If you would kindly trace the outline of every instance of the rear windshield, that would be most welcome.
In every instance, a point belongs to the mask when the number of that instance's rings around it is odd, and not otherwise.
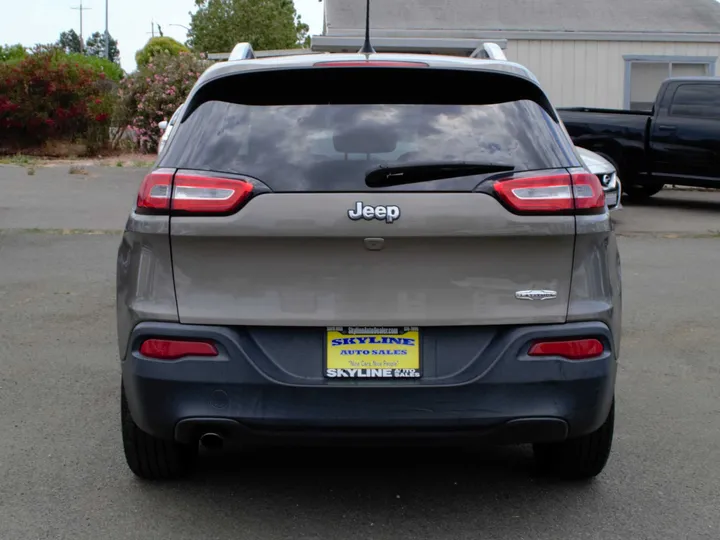
[[[396,95],[376,103],[368,103],[366,98],[360,103],[321,103],[322,97],[301,104],[296,94],[287,104],[276,98],[267,104],[251,99],[228,99],[228,85],[221,92],[205,96],[206,100],[192,107],[189,116],[180,124],[176,138],[160,165],[180,168],[239,174],[256,178],[277,192],[310,191],[371,191],[365,184],[366,171],[382,164],[392,165],[434,162],[474,162],[513,165],[517,172],[573,166],[561,129],[541,105],[530,99],[495,100],[491,103],[453,103],[445,97],[435,100],[443,103],[418,103],[417,91],[407,91],[409,103],[401,103]],[[482,181],[482,177],[439,180],[391,188],[395,190],[450,190],[465,189]],[[242,77],[237,77],[237,97],[243,96]],[[438,76],[436,84],[442,84],[442,78]],[[348,93],[347,85],[341,92]]]

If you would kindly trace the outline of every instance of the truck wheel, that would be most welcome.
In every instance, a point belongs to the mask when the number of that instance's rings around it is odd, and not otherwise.
[[[586,480],[597,476],[604,468],[608,460],[611,449],[614,429],[614,403],[613,401],[608,417],[598,430],[583,436],[558,443],[535,444],[533,448],[535,459],[540,466],[565,479],[574,480]]]
[[[646,200],[659,192],[663,189],[664,185],[643,186],[641,185],[631,185],[625,186],[624,184],[623,190],[630,201],[640,202]]]
[[[198,452],[197,445],[185,445],[172,441],[157,438],[141,430],[135,423],[128,408],[124,387],[121,387],[121,413],[122,435],[125,456],[128,466],[135,475],[146,480],[170,480],[182,477],[190,472],[197,458]]]

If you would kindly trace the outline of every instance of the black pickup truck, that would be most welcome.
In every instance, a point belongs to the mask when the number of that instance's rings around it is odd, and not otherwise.
[[[672,78],[662,84],[651,112],[581,108],[559,109],[559,114],[575,144],[598,153],[613,163],[623,184],[623,190],[630,199],[640,200],[658,193],[665,184],[709,188],[720,188],[720,77]]]

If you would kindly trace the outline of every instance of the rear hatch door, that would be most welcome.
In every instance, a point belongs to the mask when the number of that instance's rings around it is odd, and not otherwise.
[[[198,93],[160,165],[176,169],[176,186],[196,176],[246,181],[253,189],[239,209],[220,215],[185,212],[175,205],[171,223],[171,243],[179,316],[182,323],[233,326],[241,329],[280,365],[288,349],[311,354],[321,351],[319,334],[329,327],[447,328],[446,333],[467,331],[467,348],[457,361],[470,361],[502,326],[565,322],[572,266],[575,226],[573,215],[523,215],[508,208],[488,187],[497,176],[562,174],[577,162],[541,91],[529,81],[505,74],[410,68],[339,68],[243,74],[216,81]],[[380,166],[399,167],[420,163],[460,163],[500,164],[513,172],[465,174],[427,180],[368,185],[366,173]],[[259,91],[278,87],[299,89],[292,93]],[[358,88],[371,88],[358,97]]]

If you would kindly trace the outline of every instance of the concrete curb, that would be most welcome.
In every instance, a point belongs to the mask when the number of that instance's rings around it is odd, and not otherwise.
[[[718,191],[718,189],[694,187],[686,186],[666,185],[664,189],[670,190],[685,191],[693,191],[710,192],[714,192]]]

